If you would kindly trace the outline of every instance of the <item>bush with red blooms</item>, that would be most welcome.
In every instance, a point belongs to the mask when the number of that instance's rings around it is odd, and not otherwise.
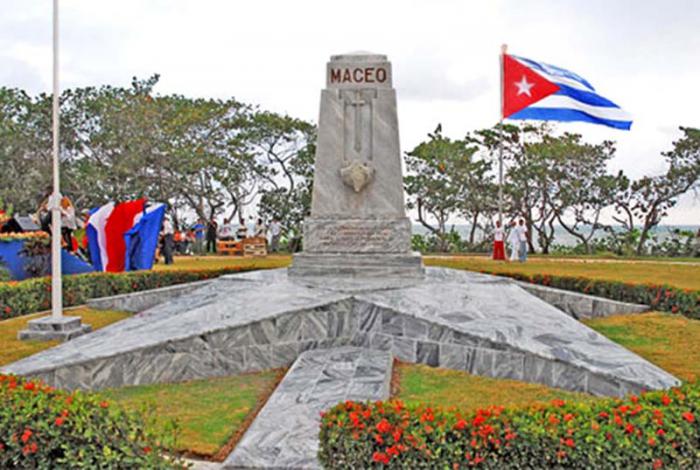
[[[53,389],[38,382],[0,374],[0,469],[23,468],[147,468],[152,469],[183,468],[182,461],[163,457],[163,446],[173,441],[174,436],[158,436],[147,432],[143,415],[125,412],[93,395],[79,392],[69,393]]]
[[[615,281],[592,279],[581,277],[564,276],[544,274],[529,275],[520,273],[511,273],[491,272],[482,270],[483,273],[509,277],[525,282],[588,294],[618,301],[648,305],[655,310],[684,315],[689,318],[700,319],[700,291],[685,289],[680,289],[664,285],[630,283]]]
[[[465,413],[422,406],[406,407],[399,401],[364,403],[346,402],[338,405],[322,416],[319,457],[325,468],[367,468],[371,467],[456,469],[470,467],[495,468],[697,468],[700,464],[700,384],[686,384],[679,388],[668,391],[649,392],[623,399],[604,399],[588,402],[567,402],[555,400],[547,406],[507,409],[496,407]]]
[[[238,267],[181,271],[140,271],[117,273],[103,272],[63,276],[63,306],[82,305],[89,299],[128,293],[215,278],[225,274],[261,269],[256,266],[242,268]],[[20,281],[0,282],[0,320],[33,313],[50,308],[51,294],[51,280],[48,276]]]

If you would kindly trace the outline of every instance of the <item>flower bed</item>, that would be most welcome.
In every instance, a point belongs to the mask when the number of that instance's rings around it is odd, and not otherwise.
[[[619,400],[608,399],[584,403],[555,400],[550,405],[521,409],[490,408],[463,415],[456,411],[417,407],[406,407],[399,401],[365,403],[344,402],[322,416],[319,459],[326,468],[361,468],[385,466],[395,468],[461,468],[473,466],[488,468],[643,468],[693,468],[700,465],[700,384],[687,384],[677,389],[648,393]]]
[[[176,460],[168,460],[162,456],[163,446],[172,442],[162,437],[147,433],[143,416],[122,411],[92,395],[76,392],[70,394],[50,388],[38,382],[28,381],[14,376],[0,375],[0,468],[71,468],[79,466],[83,468],[147,468],[156,469],[182,467]]]
[[[638,284],[578,277],[542,274],[532,275],[517,273],[491,272],[481,269],[482,273],[509,277],[520,281],[593,295],[619,301],[649,305],[652,309],[666,312],[682,314],[690,318],[700,319],[700,292],[687,289],[679,289],[664,285]]]
[[[118,273],[108,273],[104,272],[63,276],[63,298],[64,306],[83,305],[88,299],[121,294],[214,278],[226,274],[259,269],[258,267],[237,267],[184,271],[141,271]],[[51,292],[51,279],[47,277],[18,281],[0,282],[0,319],[16,317],[50,308]]]

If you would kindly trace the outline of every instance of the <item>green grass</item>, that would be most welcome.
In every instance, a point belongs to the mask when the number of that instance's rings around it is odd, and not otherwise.
[[[409,403],[431,403],[446,407],[454,406],[460,409],[470,410],[490,405],[525,406],[557,399],[595,399],[590,396],[523,382],[474,376],[464,372],[428,367],[423,365],[401,364],[397,371],[398,390],[395,396]],[[683,380],[692,381],[700,379],[700,321],[676,315],[655,312],[638,315],[621,315],[591,320],[584,322],[590,327]]]
[[[234,267],[239,267],[276,268],[287,267],[291,262],[291,255],[270,255],[263,257],[218,256],[176,256],[172,265],[165,265],[161,263],[154,265],[154,270],[186,270],[209,269],[216,269]]]
[[[105,398],[131,410],[149,408],[154,412],[156,429],[163,429],[171,420],[177,420],[180,432],[180,440],[177,450],[190,452],[201,455],[213,456],[240,430],[260,402],[266,399],[274,386],[281,377],[282,370],[271,370],[262,372],[229,377],[172,384],[157,384],[113,389],[100,392]]]
[[[436,256],[434,257],[424,257],[424,263],[429,266],[437,266],[475,271],[486,271],[494,273],[519,273],[528,275],[543,274],[570,276],[579,276],[595,279],[618,281],[640,284],[664,284],[683,289],[700,290],[700,263],[676,263],[672,261],[651,261],[613,260],[589,258],[534,258],[525,263],[515,263],[497,262],[483,256]]]
[[[636,353],[681,379],[689,381],[700,379],[700,321],[691,319],[678,315],[654,312],[640,315],[622,315],[584,321],[587,325],[614,341]]]
[[[408,404],[428,403],[438,405],[444,408],[455,407],[461,410],[468,411],[493,405],[514,406],[527,406],[539,403],[547,403],[554,399],[579,400],[593,399],[587,395],[514,380],[497,379],[472,375],[464,372],[412,364],[399,364],[395,371],[398,381],[398,391],[393,395]]]
[[[59,341],[21,341],[17,339],[17,332],[25,328],[29,320],[46,316],[45,312],[32,315],[28,315],[6,320],[0,321],[0,366],[5,365],[57,345]],[[95,330],[129,317],[130,313],[118,311],[96,310],[85,307],[79,307],[65,310],[64,315],[81,317],[83,322],[91,325],[94,331]]]

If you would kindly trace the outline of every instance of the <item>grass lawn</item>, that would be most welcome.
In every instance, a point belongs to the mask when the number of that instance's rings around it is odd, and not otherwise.
[[[169,421],[176,420],[180,429],[178,451],[187,451],[199,455],[225,457],[231,449],[226,444],[249,424],[252,414],[267,398],[283,375],[283,370],[271,370],[262,372],[229,377],[172,384],[157,384],[122,388],[103,391],[99,394],[128,409],[136,409],[149,408],[154,412],[156,428],[166,426]]]
[[[700,379],[700,321],[691,319],[678,315],[654,312],[640,315],[622,315],[584,321],[588,326],[674,375],[682,380],[691,381]]]
[[[394,395],[408,403],[431,403],[446,407],[454,406],[460,409],[469,410],[490,405],[523,406],[555,399],[594,399],[590,396],[522,382],[481,377],[462,372],[411,364],[400,364],[397,371]],[[587,325],[683,380],[692,381],[700,378],[700,322],[677,315],[656,312],[639,315],[621,315],[587,321]]]
[[[243,267],[276,268],[287,267],[291,262],[291,255],[270,255],[265,257],[216,256],[175,256],[173,265],[165,265],[161,262],[154,265],[154,270],[185,270],[208,269],[215,269],[233,267]]]
[[[5,365],[57,345],[59,341],[18,341],[17,336],[18,331],[25,329],[28,320],[45,316],[47,313],[39,313],[0,321],[0,366]],[[128,317],[130,313],[117,311],[95,310],[84,307],[66,309],[64,313],[67,316],[80,316],[83,322],[92,325],[93,331]]]
[[[635,283],[656,284],[666,284],[679,288],[700,290],[700,264],[694,263],[684,263],[657,261],[614,260],[590,258],[533,258],[524,263],[514,263],[496,262],[486,257],[478,256],[434,256],[424,258],[424,263],[428,266],[436,266],[477,271],[485,271],[497,273],[549,274],[553,275],[578,276],[597,279]]]
[[[394,373],[398,383],[393,395],[408,404],[418,404],[423,403],[439,405],[444,408],[453,407],[467,411],[492,405],[515,406],[525,406],[537,403],[546,403],[554,399],[592,399],[587,395],[514,380],[497,379],[472,375],[465,372],[431,367],[423,365],[400,363]]]

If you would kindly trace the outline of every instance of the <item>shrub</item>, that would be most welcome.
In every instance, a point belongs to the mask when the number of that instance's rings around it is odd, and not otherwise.
[[[530,275],[519,273],[513,273],[491,272],[483,270],[480,272],[504,276],[526,282],[583,293],[619,301],[649,305],[652,309],[681,314],[691,318],[700,319],[700,292],[687,289],[681,289],[663,285],[641,284],[635,284],[616,281],[601,280],[578,277],[543,274]]]
[[[0,375],[0,468],[146,468],[155,469],[183,467],[180,462],[163,457],[164,446],[172,441],[147,432],[143,416],[118,409],[94,395],[77,392],[71,394],[48,387],[39,382],[25,380],[14,376]]]
[[[421,406],[407,408],[399,401],[364,403],[344,402],[322,416],[319,457],[325,468],[365,468],[369,467],[414,468],[464,468],[472,466],[491,468],[658,468],[666,466],[677,468],[696,468],[700,463],[700,386],[684,384],[681,388],[628,397],[624,400],[614,399],[572,403],[554,399],[551,405],[507,410],[502,407],[493,407],[466,414]]]
[[[225,274],[260,269],[256,267],[232,267],[228,268],[194,270],[186,271],[139,271],[119,273],[109,273],[103,272],[63,276],[63,298],[64,306],[83,305],[88,299],[128,293],[179,284],[215,278]],[[51,279],[47,277],[18,281],[0,282],[0,319],[10,318],[32,313],[50,308],[51,298]]]

